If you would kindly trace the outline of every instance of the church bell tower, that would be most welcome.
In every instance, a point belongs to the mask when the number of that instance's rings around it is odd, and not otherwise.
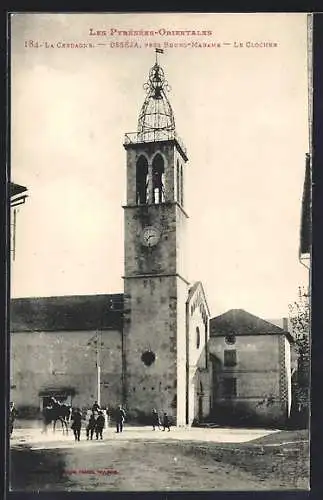
[[[124,207],[124,235],[125,253],[124,286],[125,307],[123,341],[123,358],[124,396],[129,413],[140,418],[150,415],[153,408],[167,412],[178,425],[185,425],[186,385],[186,351],[187,339],[185,308],[189,285],[185,269],[185,229],[188,217],[184,207],[185,196],[184,183],[187,158],[186,149],[176,133],[173,111],[166,94],[170,90],[156,52],[156,61],[144,86],[146,96],[139,115],[137,131],[125,135],[124,145],[127,156],[127,202]]]

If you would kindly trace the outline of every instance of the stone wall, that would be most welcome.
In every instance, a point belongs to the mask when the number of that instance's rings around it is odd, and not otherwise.
[[[213,359],[214,374],[213,379],[213,417],[215,418],[223,411],[223,418],[230,418],[230,416],[247,420],[253,420],[265,423],[281,423],[286,421],[288,404],[288,375],[287,370],[289,353],[281,348],[285,345],[284,336],[276,335],[253,335],[251,336],[236,336],[236,341],[234,345],[227,345],[224,337],[214,337],[210,339],[209,349]],[[233,367],[224,367],[224,350],[236,350],[237,364]],[[229,397],[225,395],[224,388],[226,378],[236,378],[236,396]],[[282,392],[282,382],[285,386]]]
[[[186,391],[187,387],[186,380],[187,373],[186,372],[187,353],[186,348],[186,302],[188,291],[188,287],[186,283],[178,277],[177,280],[177,295],[176,334],[177,364],[177,412],[176,419],[178,427],[186,425]]]
[[[191,425],[196,421],[203,420],[209,416],[210,410],[210,378],[208,356],[209,328],[209,320],[208,311],[204,295],[199,285],[187,305],[188,341],[188,350],[189,354],[188,369],[188,424]],[[202,403],[202,413],[198,406]],[[207,319],[205,324],[205,314]]]
[[[147,418],[153,407],[161,412],[166,411],[179,426],[185,423],[186,405],[186,330],[185,303],[187,298],[188,284],[185,280],[184,241],[186,215],[177,203],[177,160],[181,166],[184,162],[177,148],[174,141],[127,145],[127,206],[125,206],[125,265],[124,280],[125,299],[127,304],[124,321],[124,336],[126,401],[128,412],[136,418]],[[148,161],[148,204],[136,206],[136,163],[141,154]],[[157,153],[161,155],[164,161],[163,185],[164,189],[164,203],[152,204],[152,165],[154,157]],[[154,226],[160,230],[160,239],[157,245],[148,248],[142,243],[142,231],[147,226]],[[153,360],[150,364],[144,362],[145,353],[149,353]]]
[[[125,276],[129,276],[147,274],[174,274],[177,272],[176,263],[176,235],[177,225],[175,204],[163,204],[161,205],[147,205],[125,208]],[[148,248],[142,244],[141,234],[145,226],[155,226],[161,231],[161,237],[159,242],[155,247]]]
[[[177,276],[168,277],[125,278],[125,293],[129,301],[129,308],[125,316],[125,324],[124,328],[127,383],[127,403],[128,411],[136,417],[142,414],[150,415],[152,408],[162,411],[166,411],[176,420],[176,406],[173,407],[177,390]],[[142,353],[149,351],[154,354],[155,359],[149,367],[142,360]]]
[[[95,336],[96,331],[67,331],[63,332],[23,332],[11,334],[11,398],[15,401],[17,408],[30,406],[36,410],[41,407],[41,399],[38,393],[53,388],[70,388],[75,390],[76,394],[73,399],[73,406],[87,406],[97,399],[97,385],[96,352],[94,344],[88,345],[89,341]],[[112,331],[102,331],[101,364],[101,404],[114,406],[121,402],[121,371],[122,367],[121,344],[121,332]]]

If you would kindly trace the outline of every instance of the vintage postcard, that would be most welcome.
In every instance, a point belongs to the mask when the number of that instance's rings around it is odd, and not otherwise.
[[[9,15],[10,31],[11,236],[10,349],[10,398],[8,408],[10,491],[142,491],[309,490],[310,257],[311,249],[311,16],[304,13],[233,14],[147,13],[18,13]]]

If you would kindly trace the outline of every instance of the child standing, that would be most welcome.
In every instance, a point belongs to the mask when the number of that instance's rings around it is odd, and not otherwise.
[[[169,418],[166,412],[164,412],[163,419],[163,430],[164,432],[167,427],[168,431],[170,431],[170,427]]]

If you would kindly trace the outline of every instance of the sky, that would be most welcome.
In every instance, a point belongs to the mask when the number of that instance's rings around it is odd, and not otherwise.
[[[117,293],[123,290],[123,205],[126,201],[126,153],[123,147],[124,133],[136,131],[139,112],[145,97],[143,86],[155,61],[153,42],[166,49],[159,59],[171,88],[168,97],[174,111],[177,132],[189,150],[185,184],[185,208],[188,214],[187,273],[190,282],[202,280],[212,317],[234,308],[240,308],[264,318],[278,318],[288,315],[288,305],[296,299],[299,286],[307,283],[307,271],[298,261],[300,215],[306,153],[309,149],[306,14],[66,14],[31,14],[17,13],[11,18],[11,180],[28,187],[29,196],[17,215],[16,256],[11,275],[11,296],[16,297]],[[111,29],[120,30],[152,30],[158,34],[135,36],[109,33]],[[166,35],[171,30],[208,31],[210,35]],[[93,48],[63,48],[62,43],[93,44]],[[141,47],[117,47],[115,43],[138,42]],[[194,42],[220,44],[216,47],[194,47]],[[185,47],[165,47],[165,43],[192,44]],[[91,28],[108,34],[89,35]],[[272,43],[271,47],[254,46],[261,42]]]

